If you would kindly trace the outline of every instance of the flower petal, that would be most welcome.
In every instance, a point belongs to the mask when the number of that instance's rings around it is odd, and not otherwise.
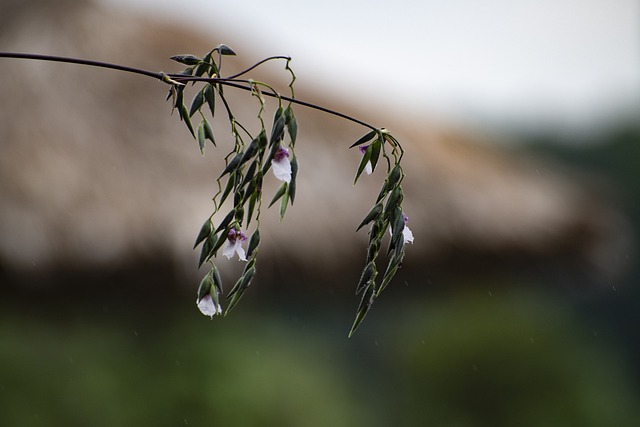
[[[241,240],[237,240],[234,246],[234,250],[238,255],[239,260],[243,261],[247,261],[245,252],[243,247],[242,246],[242,242]]]
[[[411,231],[407,225],[405,223],[405,227],[403,229],[403,237],[405,244],[408,243],[413,243],[414,239],[413,235]]]
[[[232,242],[228,239],[223,248],[222,254],[228,258],[228,260],[232,258],[235,252],[235,242]]]
[[[214,302],[210,294],[208,294],[198,302],[197,300],[197,305],[199,309],[204,315],[212,317],[217,314],[221,313],[221,308],[219,304],[217,306]]]
[[[292,171],[290,162],[288,157],[283,157],[279,160],[272,160],[272,166],[273,172],[275,177],[280,180],[285,182],[290,183]]]
[[[370,175],[372,172],[372,165],[370,161],[365,165],[364,172],[368,175]]]

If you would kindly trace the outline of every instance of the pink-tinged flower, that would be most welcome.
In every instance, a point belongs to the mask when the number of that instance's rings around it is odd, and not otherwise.
[[[277,150],[272,161],[272,167],[275,178],[290,184],[292,172],[289,156],[289,150],[280,144]]]
[[[364,171],[367,175],[370,175],[372,172],[372,165],[370,161],[369,160],[365,166]],[[364,154],[368,148],[369,146],[367,145],[365,146],[360,146],[359,149],[362,154]]]
[[[227,242],[223,249],[223,255],[230,259],[237,253],[239,260],[247,261],[246,256],[242,243],[248,239],[241,230],[231,229],[228,234]]]
[[[217,314],[222,314],[222,310],[220,304],[215,302],[210,294],[208,294],[199,301],[197,301],[197,305],[199,309],[204,315],[212,317]]]
[[[403,239],[405,243],[413,243],[414,239],[413,235],[407,224],[409,221],[409,217],[403,213],[403,217],[404,219],[405,225],[403,229]]]

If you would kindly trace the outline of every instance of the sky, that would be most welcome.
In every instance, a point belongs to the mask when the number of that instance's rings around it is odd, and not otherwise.
[[[294,57],[293,66],[299,78],[329,91],[352,94],[365,102],[383,103],[396,110],[409,106],[416,111],[449,121],[521,127],[544,126],[566,129],[583,130],[605,123],[622,114],[633,115],[640,110],[640,0],[328,0],[316,1],[288,0],[236,0],[101,0],[106,3],[127,5],[166,17],[186,19],[204,31],[212,27],[224,32],[227,39],[214,42],[250,47],[264,56],[281,54]]]

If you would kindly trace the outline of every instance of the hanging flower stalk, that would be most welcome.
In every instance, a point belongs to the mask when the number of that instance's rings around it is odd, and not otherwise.
[[[295,153],[298,126],[292,105],[301,105],[328,113],[359,124],[370,130],[349,148],[358,147],[362,155],[356,174],[354,183],[365,173],[371,175],[384,158],[386,176],[374,205],[357,228],[369,227],[369,236],[364,268],[356,288],[356,294],[363,294],[349,337],[358,328],[374,302],[388,285],[400,267],[405,253],[405,243],[413,243],[413,236],[406,224],[408,219],[402,208],[404,173],[401,166],[403,151],[398,141],[385,128],[377,128],[342,113],[296,99],[293,87],[296,77],[290,66],[291,58],[283,56],[268,57],[239,73],[226,77],[221,76],[223,57],[236,55],[227,45],[219,45],[202,57],[191,55],[177,55],[170,59],[187,66],[182,72],[171,74],[149,71],[120,65],[82,59],[30,54],[0,52],[0,57],[62,62],[106,68],[138,74],[158,79],[170,86],[167,98],[196,141],[203,156],[208,141],[216,147],[216,141],[210,121],[215,115],[221,103],[230,125],[230,132],[234,142],[233,147],[225,156],[225,166],[217,180],[217,191],[213,197],[213,211],[203,224],[196,239],[194,248],[200,246],[199,267],[208,262],[210,268],[200,283],[196,303],[200,311],[208,316],[227,314],[235,307],[250,284],[255,274],[260,242],[260,221],[264,180],[274,178],[282,183],[271,199],[269,207],[278,202],[280,219],[284,218],[288,206],[294,204],[298,163]],[[224,93],[226,86],[247,91],[257,100],[259,107],[257,115],[261,130],[255,136],[236,118]],[[268,61],[285,60],[285,69],[291,77],[287,96],[281,94],[268,84],[242,77]],[[215,260],[219,252],[230,259],[236,257],[245,264],[241,275],[226,295]],[[275,98],[278,104],[268,132],[264,117],[266,110],[265,96]],[[187,108],[185,91],[188,83],[200,84]],[[388,231],[390,235],[384,251],[383,242]],[[232,202],[228,212],[223,210],[227,201]],[[223,296],[228,302],[224,310],[221,303]]]

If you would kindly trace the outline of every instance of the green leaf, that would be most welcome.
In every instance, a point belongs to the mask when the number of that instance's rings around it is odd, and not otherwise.
[[[240,161],[240,164],[243,164],[253,158],[258,151],[259,148],[260,138],[259,136],[254,139],[251,142],[246,149],[243,156]]]
[[[366,150],[362,158],[355,178],[354,183],[355,184],[365,168],[367,163],[370,161],[372,152],[372,146],[370,145]]]
[[[246,266],[240,277],[227,296],[227,299],[232,298],[236,293],[240,292],[244,292],[245,289],[247,289],[256,270],[253,263],[251,263]]]
[[[372,143],[370,147],[371,147],[372,151],[370,160],[371,164],[372,172],[376,170],[375,169],[381,152],[382,142],[378,139]]]
[[[209,123],[205,118],[202,123],[203,123],[205,138],[210,140],[215,147],[216,145],[212,129]]]
[[[220,198],[218,202],[218,205],[222,205],[235,186],[236,181],[238,174],[235,170],[229,177],[226,184],[225,189]]]
[[[286,193],[282,196],[281,203],[279,212],[280,214],[281,221],[284,217],[289,201],[289,197],[288,192],[284,192]]]
[[[359,282],[356,288],[356,295],[360,293],[364,289],[370,286],[372,286],[374,281],[377,274],[375,263],[372,261],[367,264],[367,265],[363,271]]]
[[[287,128],[291,141],[291,145],[294,146],[296,141],[297,135],[297,130],[298,128],[296,119],[292,107],[288,106],[285,111],[285,115]]]
[[[367,255],[367,262],[374,262],[377,257],[379,252],[380,246],[380,240],[370,241],[368,248]]]
[[[250,196],[248,208],[247,213],[247,225],[249,225],[255,209],[256,202],[258,197],[258,193],[254,191],[253,191]]]
[[[383,207],[381,203],[377,203],[367,214],[363,220],[357,228],[356,231],[360,230],[362,227],[379,218],[382,212],[383,208]]]
[[[203,224],[196,239],[195,243],[193,248],[195,249],[197,246],[209,236],[212,230],[212,225],[211,218],[208,218]]]
[[[223,288],[221,279],[217,268],[214,264],[210,273],[213,281],[213,283],[219,293],[222,294],[223,292]]]
[[[288,184],[285,182],[283,182],[276,193],[275,194],[268,207],[270,207],[287,192]]]
[[[235,210],[231,210],[216,229],[214,233],[216,233],[216,234],[221,231],[226,229],[233,219],[235,215]]]
[[[257,167],[257,160],[254,160],[249,166],[241,184],[240,187],[243,188],[250,182],[252,181]],[[248,195],[245,195],[245,201],[247,196]]]
[[[207,84],[207,85],[204,90],[204,96],[207,103],[209,107],[211,114],[212,117],[216,116],[215,115],[215,89],[213,85],[214,84]]]
[[[272,129],[270,141],[271,146],[272,146],[282,140],[284,136],[284,132],[286,121],[283,111],[282,107],[279,107],[276,112],[274,119],[274,123]]]
[[[388,219],[393,214],[395,209],[401,205],[403,198],[403,192],[401,187],[396,187],[391,193],[386,203],[384,210],[385,215]]]
[[[380,295],[382,292],[389,284],[394,277],[400,267],[404,255],[404,251],[402,249],[398,254],[393,256],[390,260],[386,270],[381,284],[378,290],[376,295]]]
[[[192,117],[201,107],[204,103],[205,99],[203,91],[198,91],[197,93],[192,101],[191,106],[189,112],[189,117]]]
[[[218,236],[212,233],[204,242],[203,246],[202,246],[200,254],[198,267],[202,266],[203,263],[210,259],[214,251],[214,247],[215,247],[218,241]]]
[[[211,289],[213,285],[214,287],[214,283],[211,276],[211,272],[210,270],[202,279],[198,289],[198,295],[197,300],[198,302],[203,299],[206,295],[211,294]]]
[[[242,296],[247,287],[249,286],[255,272],[255,267],[247,265],[248,268],[246,268],[241,277],[240,277],[227,297],[227,299],[231,298],[230,302],[225,313],[225,315],[233,309],[238,302]]]
[[[221,177],[231,172],[236,170],[240,163],[244,155],[245,154],[241,152],[235,155],[232,159],[227,165],[220,176]]]
[[[362,137],[348,148],[352,148],[366,143],[375,137],[378,132],[377,130],[373,130],[368,133]]]
[[[183,64],[188,65],[190,66],[195,65],[201,62],[201,59],[195,56],[190,54],[185,54],[187,55],[178,55],[170,57],[170,59]]]
[[[230,47],[224,44],[220,44],[216,49],[221,53],[219,54],[226,55],[235,56],[236,54]]]
[[[364,294],[357,312],[355,320],[353,325],[348,335],[350,338],[360,325],[364,319],[368,311],[371,307],[375,298],[375,295],[372,287],[369,287]]]
[[[205,144],[206,140],[205,133],[204,121],[201,121],[198,127],[197,134],[197,139],[200,150],[202,154],[203,156],[204,154]]]
[[[190,132],[194,138],[196,137],[188,112],[185,105],[183,104],[182,103],[179,107],[179,109],[181,117],[184,121]]]
[[[210,56],[206,55],[202,60],[195,68],[194,73],[195,76],[200,77],[204,75],[210,68],[210,64],[208,63],[210,60]]]
[[[291,163],[291,172],[292,170],[291,179],[289,185],[288,192],[291,203],[293,205],[295,197],[296,191],[296,181],[298,169],[298,164],[297,157],[294,155],[291,160],[290,165]]]
[[[230,312],[237,304],[243,295],[243,290],[242,292],[238,292],[234,293],[225,311],[224,316],[227,316]]]
[[[259,230],[256,230],[251,237],[249,241],[247,252],[247,257],[250,258],[258,247],[260,242],[260,237]]]
[[[227,240],[227,234],[228,233],[224,232],[223,233],[217,240],[211,251],[211,256],[216,256],[216,254],[219,249]]]
[[[391,191],[392,188],[396,186],[396,185],[401,179],[403,174],[402,169],[399,164],[396,164],[392,170],[389,174],[387,178],[388,182],[387,183],[387,188],[386,186],[387,191]]]

